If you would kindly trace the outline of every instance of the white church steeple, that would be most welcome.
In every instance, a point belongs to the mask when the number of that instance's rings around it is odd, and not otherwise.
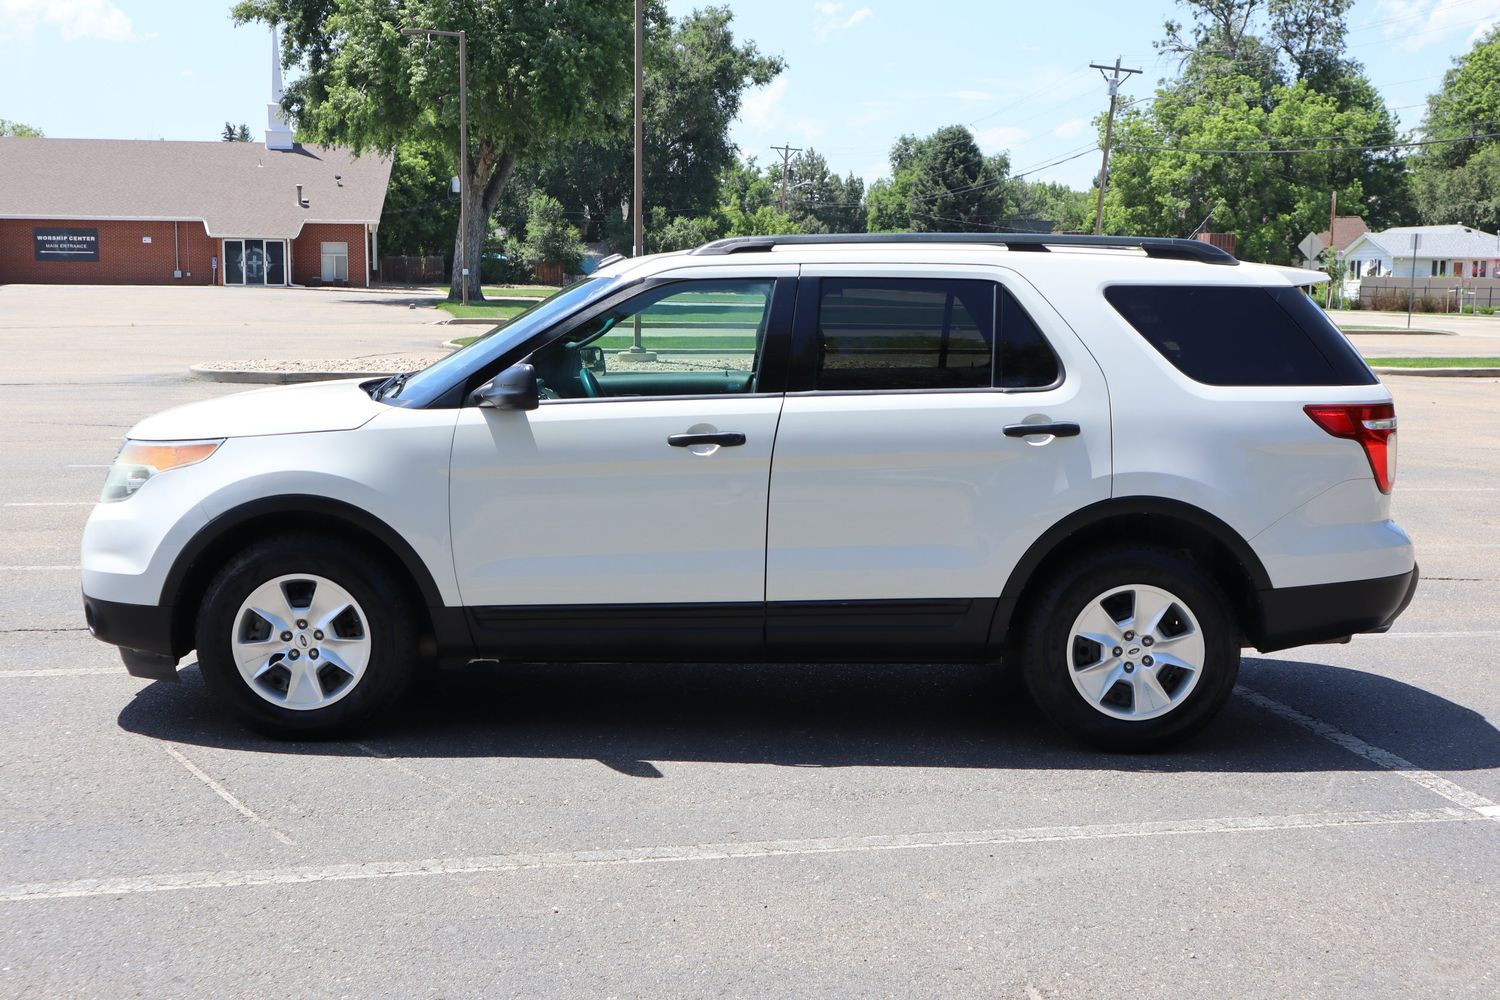
[[[293,136],[284,116],[281,106],[283,91],[281,56],[276,26],[271,27],[271,55],[272,59],[271,94],[272,99],[267,105],[267,128],[265,136],[265,145],[267,149],[289,150],[293,147]]]

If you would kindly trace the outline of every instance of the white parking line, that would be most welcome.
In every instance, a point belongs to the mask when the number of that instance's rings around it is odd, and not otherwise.
[[[55,502],[4,502],[0,506],[9,507],[61,507],[84,506],[94,506],[96,501],[59,501]]]
[[[1500,819],[1500,805],[1449,780],[1422,768],[1396,754],[1373,745],[1357,737],[1239,684],[1235,689],[1241,697],[1261,708],[1297,725],[1478,815],[1490,819]]]
[[[442,858],[403,862],[358,862],[344,864],[101,878],[0,886],[0,902],[140,894],[166,891],[371,880],[448,875],[489,874],[533,870],[771,858],[780,857],[1101,840],[1161,836],[1204,835],[1478,821],[1471,809],[1446,808],[1433,810],[1403,810],[1232,817],[1131,823],[804,839]]]
[[[63,668],[41,669],[0,670],[0,679],[7,678],[32,678],[78,676],[109,675],[129,676],[122,667],[110,667],[108,668]]]
[[[163,744],[163,749],[183,766],[195,777],[206,784],[220,797],[244,816],[262,827],[277,839],[287,846],[295,846],[295,842],[285,834],[277,829],[239,800],[222,785],[198,767],[177,749],[168,744]]]

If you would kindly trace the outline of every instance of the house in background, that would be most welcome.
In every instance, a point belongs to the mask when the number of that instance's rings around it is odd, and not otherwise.
[[[1500,237],[1465,225],[1402,227],[1360,234],[1342,255],[1348,266],[1346,294],[1358,295],[1362,304],[1369,306],[1378,296],[1416,294],[1455,309],[1459,304],[1489,306],[1500,304]]]
[[[1325,231],[1318,233],[1309,233],[1298,245],[1298,250],[1301,256],[1301,266],[1310,269],[1321,269],[1321,255],[1330,245],[1334,246],[1341,256],[1345,253],[1352,242],[1359,236],[1369,231],[1364,219],[1358,216],[1339,216],[1334,219],[1332,231]]]
[[[279,52],[273,33],[271,98],[265,142],[200,142],[0,137],[0,283],[302,285],[319,284],[369,285],[377,257],[376,237],[391,169],[391,160],[372,155],[355,157],[350,150],[295,143],[282,115]]]

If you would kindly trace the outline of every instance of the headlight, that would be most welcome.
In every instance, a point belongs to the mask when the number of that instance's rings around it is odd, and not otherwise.
[[[223,439],[184,441],[136,441],[126,440],[109,472],[100,498],[101,502],[121,501],[130,497],[155,475],[205,460],[222,445]]]

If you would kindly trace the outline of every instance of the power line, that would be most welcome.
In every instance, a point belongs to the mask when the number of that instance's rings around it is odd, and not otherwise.
[[[780,201],[780,210],[783,215],[787,211],[790,159],[792,154],[803,152],[802,148],[789,147],[789,143],[780,147],[772,146],[771,149],[781,154],[782,158],[782,177]]]
[[[1488,132],[1455,138],[1337,147],[1287,149],[1244,149],[1182,148],[1171,146],[1131,144],[1121,144],[1120,148],[1142,151],[1221,155],[1290,155],[1369,151],[1385,149],[1408,148],[1451,144],[1500,137],[1500,132]]]

